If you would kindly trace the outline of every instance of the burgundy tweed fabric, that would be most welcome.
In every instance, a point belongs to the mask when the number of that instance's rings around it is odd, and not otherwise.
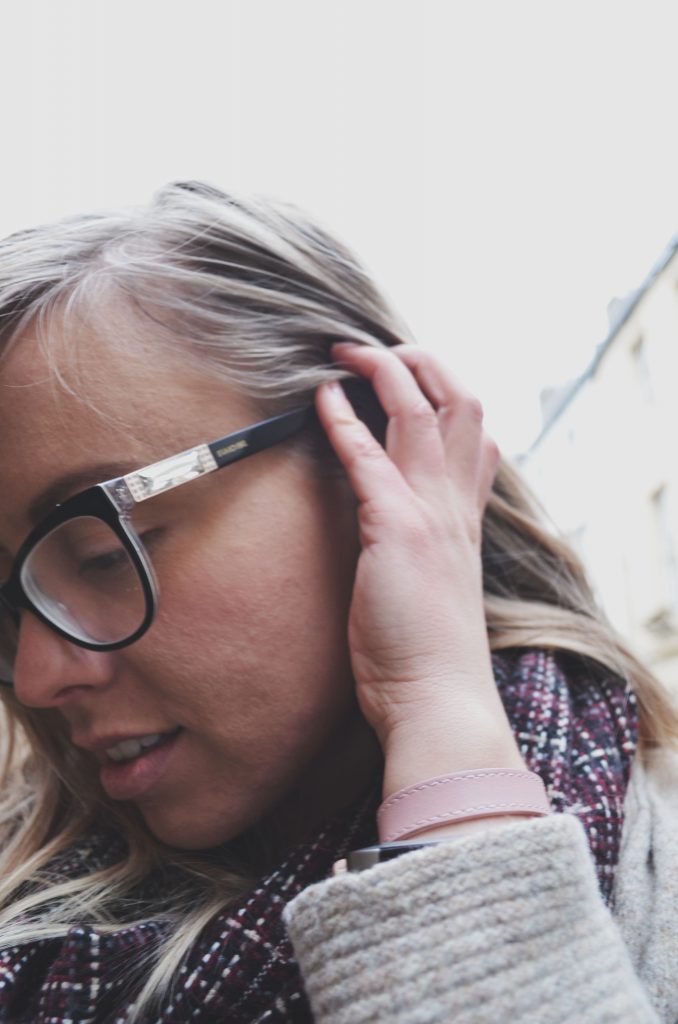
[[[637,739],[637,712],[635,699],[616,678],[601,678],[579,659],[535,651],[513,651],[494,656],[495,678],[527,764],[545,780],[554,811],[576,813],[586,829],[604,900],[610,903],[623,819],[623,800]],[[235,904],[224,909],[205,929],[179,973],[173,996],[148,1020],[154,1024],[288,1022],[309,1024],[311,1015],[281,916],[283,906],[307,885],[328,876],[333,861],[348,849],[374,841],[377,788],[346,820],[330,822],[314,840],[292,851],[283,863]],[[122,1024],[139,983],[138,954],[161,937],[165,926],[151,916],[143,926],[102,935],[83,923],[62,939],[37,942],[0,953],[0,1021],[16,1024]],[[149,880],[149,892],[159,881]],[[160,884],[172,884],[166,875]]]

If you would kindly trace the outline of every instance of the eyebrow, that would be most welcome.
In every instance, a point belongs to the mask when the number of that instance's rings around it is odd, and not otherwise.
[[[61,476],[35,497],[28,506],[27,517],[31,526],[35,526],[39,522],[59,503],[90,486],[118,477],[130,472],[130,463],[103,463],[87,466],[68,473]]]

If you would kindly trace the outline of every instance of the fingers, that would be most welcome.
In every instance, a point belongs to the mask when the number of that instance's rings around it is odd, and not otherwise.
[[[333,354],[342,366],[370,381],[389,420],[384,451],[358,417],[340,388],[322,387],[317,396],[318,413],[361,503],[373,499],[383,508],[387,499],[401,501],[413,491],[424,497],[440,495],[446,481],[453,484],[456,496],[467,508],[482,512],[488,499],[498,463],[498,449],[482,430],[482,407],[477,399],[462,389],[444,364],[434,357],[411,346],[399,346],[391,350],[352,345],[333,346]]]
[[[475,474],[478,481],[478,505],[483,510],[488,499],[499,462],[499,448],[483,429],[483,409],[477,398],[463,388],[443,362],[431,354],[412,346],[400,345],[391,350],[409,368],[421,389],[437,412],[440,432],[445,452],[446,465],[448,474],[453,476]]]
[[[386,451],[405,479],[414,489],[426,491],[445,471],[445,460],[439,427],[434,409],[421,389],[412,373],[402,361],[394,357],[392,350],[365,346],[333,346],[333,355],[348,369],[366,379],[371,383],[388,420],[386,439]]]
[[[377,500],[383,505],[406,499],[408,487],[397,467],[371,433],[367,426],[356,415],[339,382],[331,382],[320,387],[316,394],[316,411],[334,449],[345,470],[356,497],[363,504]]]

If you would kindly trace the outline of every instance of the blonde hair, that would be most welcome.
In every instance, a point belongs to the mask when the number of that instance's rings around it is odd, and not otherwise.
[[[25,327],[34,324],[59,380],[59,357],[50,344],[50,324],[76,317],[95,318],[110,299],[173,346],[187,345],[193,355],[272,413],[308,397],[321,383],[342,375],[329,361],[329,344],[336,339],[350,339],[369,345],[391,345],[412,339],[351,252],[293,207],[257,199],[237,199],[201,183],[180,183],[162,189],[148,208],[78,218],[17,234],[0,245],[0,341],[6,352]],[[57,713],[24,708],[9,692],[4,698],[6,736],[0,800],[0,924],[4,946],[63,935],[73,925],[86,923],[105,931],[133,925],[141,920],[132,898],[135,888],[161,863],[177,867],[185,881],[156,912],[173,925],[168,938],[148,953],[149,972],[127,1020],[146,1019],[150,1007],[170,988],[182,959],[208,920],[249,884],[247,863],[209,864],[198,856],[162,847],[145,829],[133,808],[109,802],[92,777],[85,755],[69,744]],[[551,532],[516,470],[502,461],[484,520],[483,557],[488,632],[492,649],[538,647],[572,652],[587,660],[592,672],[614,672],[637,694],[644,746],[678,744],[678,712],[667,692],[619,641],[595,604],[581,565],[569,547]],[[104,817],[125,837],[126,848],[113,864],[74,876],[54,865],[100,827]]]

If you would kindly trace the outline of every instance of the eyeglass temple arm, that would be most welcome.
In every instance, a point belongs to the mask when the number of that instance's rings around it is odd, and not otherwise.
[[[314,413],[313,405],[307,404],[274,417],[207,445],[216,463],[216,469],[222,467],[256,452],[266,450],[302,429],[310,420]]]
[[[128,512],[138,503],[244,458],[273,446],[300,430],[314,416],[314,408],[311,403],[276,416],[207,444],[202,444],[123,476],[106,482],[101,485],[120,512]]]

